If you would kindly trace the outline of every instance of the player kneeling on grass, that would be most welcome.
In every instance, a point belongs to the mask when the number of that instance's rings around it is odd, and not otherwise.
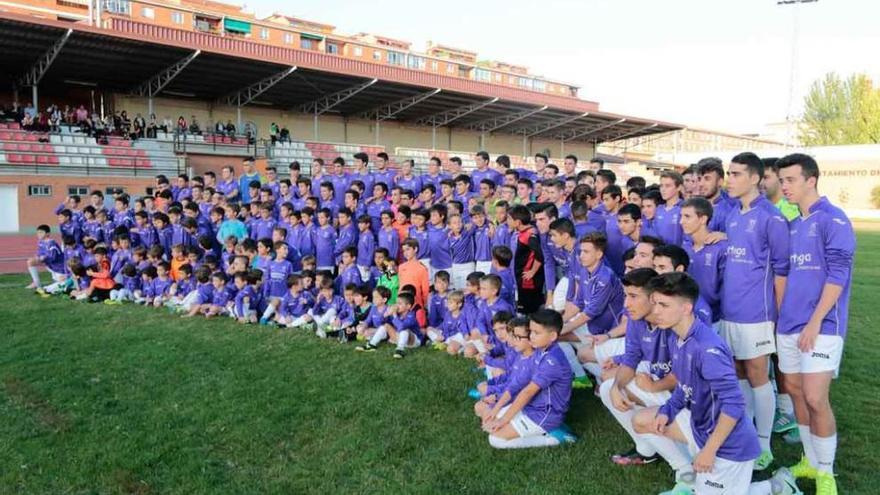
[[[37,229],[38,249],[35,257],[27,259],[27,268],[33,282],[25,288],[30,289],[39,289],[41,286],[39,275],[39,267],[43,266],[47,268],[52,275],[53,282],[63,282],[66,278],[63,251],[56,241],[49,237],[51,230],[49,226],[44,224],[39,226]]]
[[[572,387],[572,373],[565,357],[557,342],[563,323],[560,314],[550,309],[540,309],[530,316],[530,331],[529,340],[534,350],[532,357],[526,364],[530,371],[522,371],[528,375],[527,382],[508,404],[502,402],[503,396],[496,405],[497,413],[483,421],[483,430],[489,433],[489,444],[500,449],[553,446],[575,440],[563,425],[564,417],[568,409]]]
[[[499,312],[493,317],[494,329],[498,345],[483,357],[483,364],[487,371],[487,380],[478,384],[476,388],[469,392],[470,397],[478,400],[492,394],[497,398],[501,395],[498,391],[503,391],[506,383],[510,380],[522,357],[519,351],[514,335],[514,330],[516,326],[529,328],[529,319],[523,317],[515,318],[507,312]]]
[[[237,291],[233,300],[230,316],[240,323],[257,323],[256,311],[257,294],[250,282],[249,275],[246,271],[239,271],[234,274],[234,283]]]
[[[230,307],[234,304],[233,300],[234,296],[230,287],[227,285],[228,279],[225,273],[221,271],[217,271],[212,274],[213,295],[210,305],[203,305],[202,312],[206,318],[210,318],[214,316],[224,316],[230,314]]]
[[[278,306],[278,312],[274,316],[274,320],[277,324],[291,328],[298,328],[308,323],[308,311],[314,306],[315,300],[310,292],[303,290],[303,277],[298,274],[292,274],[287,277],[287,292],[281,300]]]
[[[635,443],[635,448],[625,453],[612,456],[612,462],[621,465],[642,465],[656,461],[661,456],[668,462],[676,474],[676,479],[693,480],[691,458],[683,444],[678,446],[672,439],[635,432],[632,419],[637,412],[647,407],[656,407],[666,403],[676,383],[675,378],[671,373],[671,360],[667,343],[668,335],[654,324],[651,314],[652,306],[648,285],[658,274],[651,268],[637,268],[627,273],[623,280],[627,321],[624,353],[603,363],[603,368],[612,373],[612,378],[603,382],[600,388],[600,396],[604,404]],[[689,413],[684,411],[675,418],[681,428],[688,428]]]
[[[687,445],[693,460],[694,479],[679,479],[672,491],[665,493],[684,494],[776,495],[800,493],[788,469],[779,469],[771,480],[750,483],[755,461],[761,452],[757,432],[745,412],[745,400],[739,386],[731,350],[712,328],[695,317],[693,310],[699,294],[698,284],[686,273],[668,273],[657,277],[649,283],[654,305],[652,315],[655,324],[667,333],[667,343],[672,359],[672,369],[677,385],[668,401],[660,407],[645,408],[636,414],[634,421],[636,431],[664,437]],[[691,412],[689,428],[683,428],[675,420],[684,409]]]
[[[405,357],[405,349],[420,346],[422,342],[422,334],[416,316],[414,308],[414,295],[409,292],[402,292],[398,294],[396,307],[390,311],[390,321],[377,329],[375,333],[366,345],[356,347],[357,351],[371,352],[376,350],[379,343],[387,338],[392,343],[396,343],[396,349],[393,356],[399,359]]]
[[[467,340],[468,330],[468,325],[465,317],[463,313],[464,299],[464,292],[457,290],[448,293],[445,299],[446,312],[442,321],[438,327],[430,327],[426,330],[428,336],[433,342],[443,344],[448,354],[453,355],[457,355],[463,351]]]
[[[116,305],[126,302],[134,301],[135,296],[141,289],[141,279],[134,264],[128,263],[121,269],[121,282],[117,288],[110,290],[109,299],[104,301],[105,304]]]

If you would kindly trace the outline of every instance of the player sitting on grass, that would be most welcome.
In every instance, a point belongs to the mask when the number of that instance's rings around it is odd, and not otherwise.
[[[378,344],[387,338],[392,343],[397,344],[393,356],[398,359],[405,358],[405,349],[420,346],[422,339],[422,333],[417,320],[414,308],[414,294],[402,291],[398,295],[396,307],[389,310],[389,322],[378,328],[367,344],[356,348],[357,351],[374,352],[377,348]]]

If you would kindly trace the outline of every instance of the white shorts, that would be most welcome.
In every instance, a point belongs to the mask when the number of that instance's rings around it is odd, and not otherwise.
[[[472,262],[470,263],[463,263],[453,264],[450,275],[451,287],[456,290],[465,290],[467,282],[467,278],[470,273],[474,272],[474,268],[475,264]]]
[[[370,277],[370,267],[363,266],[357,265],[360,275],[362,283],[363,282],[369,281]]]
[[[553,297],[552,302],[554,310],[561,312],[565,310],[567,292],[569,285],[569,280],[566,276],[557,281],[555,289],[553,291]]]
[[[770,322],[750,323],[738,323],[721,320],[719,334],[727,343],[731,350],[735,360],[747,360],[771,354],[776,352],[774,323]]]
[[[594,348],[594,353],[597,363],[600,363],[615,356],[622,355],[625,351],[625,338],[621,337],[622,338],[612,338],[607,341],[600,344]]]
[[[546,434],[545,430],[520,411],[511,419],[510,424],[519,435],[521,437],[539,436]],[[503,417],[509,409],[510,405],[501,408],[496,417],[499,418]]]
[[[409,338],[405,345],[406,348],[415,348],[420,346],[421,344],[418,334],[408,330]],[[397,338],[399,338],[399,332],[393,342],[389,338],[389,342],[397,344]]]
[[[486,346],[482,339],[473,339],[467,341],[467,344],[473,345],[475,347],[479,354],[486,354],[487,350]]]
[[[450,337],[444,341],[448,344],[455,342],[453,343],[458,343],[462,349],[466,345],[467,341],[464,336],[460,333],[458,333]]]
[[[593,335],[589,332],[588,325],[589,324],[585,324],[575,330],[571,333],[578,338],[579,342],[568,342],[573,344],[576,348],[580,349],[584,345],[590,344],[590,339]]]
[[[695,495],[748,495],[751,482],[754,464],[754,460],[739,462],[716,457],[712,471],[707,473],[697,473],[694,488]]]
[[[66,273],[62,272],[56,272],[52,270],[47,268],[48,271],[51,275],[52,280],[55,282],[64,282],[68,278]]]
[[[491,273],[491,261],[475,261],[475,267],[474,271],[481,272],[485,274]]]
[[[798,347],[798,340],[801,334],[777,335],[777,348],[779,367],[780,371],[787,374],[806,373],[818,373],[832,371],[837,378],[845,340],[839,336],[818,334],[814,348],[811,352],[802,353]]]

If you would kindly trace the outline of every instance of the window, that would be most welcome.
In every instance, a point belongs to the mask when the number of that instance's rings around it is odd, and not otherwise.
[[[363,53],[363,51],[362,47],[358,46],[355,46],[353,50],[354,56],[359,57],[361,57]]]
[[[501,82],[502,80],[502,75],[499,73],[495,73],[494,77],[496,82]]]
[[[373,53],[373,59],[376,61],[380,61],[382,58],[382,52],[378,50],[375,50]]]
[[[327,43],[326,46],[326,52],[330,54],[338,54],[339,52],[339,47],[337,44],[333,43]]]
[[[46,197],[52,195],[52,190],[51,186],[47,185],[28,185],[28,196],[41,197]]]
[[[284,43],[287,44],[293,44],[293,34],[291,33],[285,33],[284,36]]]
[[[449,73],[451,74],[455,72],[455,66],[456,65],[447,63],[446,65],[447,73]]]
[[[171,21],[175,24],[176,24],[180,25],[184,23],[184,18],[183,13],[174,11],[176,12],[171,12]]]
[[[409,68],[413,69],[424,70],[426,65],[425,59],[422,57],[412,55],[408,55],[407,64]]]
[[[438,67],[439,65],[437,61],[432,61],[431,64],[431,70],[435,72],[438,71]]]
[[[546,88],[546,84],[545,81],[539,80],[534,80],[533,89],[537,91],[545,92]]]
[[[125,192],[125,188],[120,186],[109,186],[105,188],[105,195],[113,196],[124,193]]]
[[[153,8],[149,7],[142,7],[141,14],[142,16],[150,19],[154,19],[155,17],[155,12]]]
[[[300,43],[301,48],[307,50],[313,50],[315,45],[314,44],[314,40],[309,39],[305,38],[301,38]]]
[[[404,53],[392,51],[387,52],[387,60],[389,64],[394,65],[405,65],[406,61],[406,56]]]
[[[475,73],[475,79],[479,81],[490,81],[491,77],[491,72],[487,70],[483,69],[476,69],[474,75]]]
[[[260,39],[265,40],[269,40],[270,34],[269,29],[265,28],[261,28],[260,31]]]
[[[68,196],[72,195],[87,196],[89,195],[89,188],[86,186],[68,186]]]
[[[145,195],[149,197],[153,197],[154,196],[155,188],[153,187],[146,187],[145,190]]]

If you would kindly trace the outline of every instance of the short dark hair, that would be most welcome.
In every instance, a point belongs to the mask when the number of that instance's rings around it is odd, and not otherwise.
[[[627,204],[622,206],[616,215],[623,216],[628,215],[634,220],[641,220],[641,209],[637,205],[632,203]]]
[[[484,160],[488,161],[490,159],[489,156],[488,152],[484,151],[480,150],[482,151],[478,151],[475,155],[478,156]]]
[[[624,275],[622,282],[624,287],[630,287],[628,286],[643,288],[647,286],[652,279],[658,276],[657,272],[651,268],[638,268],[632,270]]]
[[[497,261],[500,266],[505,267],[509,267],[511,262],[513,258],[513,253],[509,247],[504,245],[497,245],[492,248],[492,258]]]
[[[603,252],[603,255],[606,251],[608,242],[605,234],[597,231],[598,232],[592,232],[582,237],[579,242],[582,243],[588,243],[592,244],[595,248]]]
[[[681,210],[687,207],[695,208],[694,209],[698,217],[707,217],[707,220],[711,220],[713,213],[713,207],[710,201],[702,197],[693,197],[684,201],[681,206]]]
[[[784,156],[776,162],[777,169],[782,169],[797,165],[801,166],[802,174],[805,179],[813,177],[818,180],[820,173],[818,165],[814,158],[808,155],[800,153],[795,153]]]
[[[366,153],[362,152],[358,152],[353,155],[353,158],[361,161],[365,163],[369,163],[369,157]]]
[[[648,288],[652,293],[656,292],[668,296],[677,297],[681,297],[689,300],[692,304],[695,303],[699,295],[699,286],[686,272],[671,272],[653,278],[648,284]]]
[[[514,205],[507,214],[515,220],[519,221],[524,224],[529,224],[531,221],[531,212],[526,206],[522,205]]]
[[[541,308],[529,316],[530,320],[535,323],[554,333],[559,333],[561,330],[563,325],[562,316],[557,312],[553,310],[545,308]]]
[[[720,179],[725,177],[722,160],[717,157],[707,157],[698,161],[696,165],[698,175],[701,176],[711,173],[715,173]]]
[[[764,166],[763,162],[755,153],[749,152],[743,152],[738,154],[731,159],[731,162],[743,165],[745,165],[749,174],[763,178],[764,172]]]
[[[670,244],[663,245],[654,247],[653,252],[654,257],[665,257],[670,258],[674,269],[682,265],[685,271],[688,269],[690,263],[690,259],[685,249],[679,246]]]
[[[576,238],[576,230],[574,225],[572,221],[567,218],[559,218],[552,221],[549,226],[549,230],[559,232],[557,233],[566,234],[573,238]]]
[[[601,177],[602,178],[611,185],[614,185],[616,182],[616,174],[611,170],[602,168],[596,172],[597,179]]]

